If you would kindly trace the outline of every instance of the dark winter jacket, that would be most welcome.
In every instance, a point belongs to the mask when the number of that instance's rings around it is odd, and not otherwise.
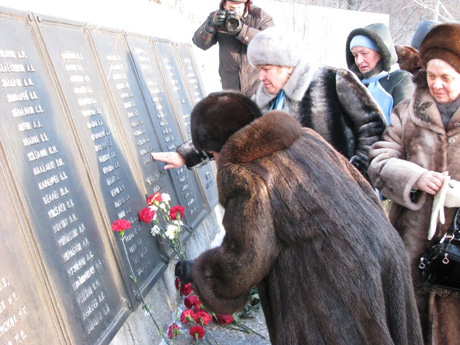
[[[350,160],[354,156],[361,171],[365,174],[367,170],[367,164],[368,150],[373,143],[379,140],[385,128],[383,115],[378,106],[364,86],[359,81],[354,74],[344,69],[340,69],[324,66],[314,66],[302,60],[295,68],[292,74],[283,88],[287,97],[283,110],[298,120],[302,126],[311,128],[320,134],[337,150]],[[253,99],[264,113],[268,111],[276,95],[269,94],[261,83]]]
[[[248,63],[247,56],[247,46],[252,39],[257,33],[270,27],[275,26],[271,16],[258,7],[251,6],[244,20],[243,28],[237,36],[233,36],[218,30],[213,34],[208,31],[208,25],[212,18],[214,12],[212,12],[203,24],[198,28],[193,37],[193,41],[195,45],[204,50],[208,49],[219,42],[219,73],[221,80],[223,90],[237,90],[250,97],[255,91],[258,85],[258,69]]]
[[[206,308],[218,313],[232,313],[245,307],[251,287],[257,285],[272,345],[350,345],[394,345],[421,345],[421,334],[404,246],[399,236],[389,222],[373,189],[353,166],[312,130],[301,127],[295,119],[282,112],[270,112],[234,134],[221,148],[217,177],[220,202],[225,209],[223,222],[226,234],[221,246],[205,251],[195,260],[192,271],[192,279],[197,292]]]
[[[394,44],[388,29],[384,24],[376,23],[365,27],[353,30],[349,35],[346,42],[346,59],[348,68],[358,75],[359,79],[363,79],[364,77],[356,66],[354,57],[350,49],[350,42],[354,36],[361,35],[368,37],[375,43],[381,54],[381,64],[377,66],[382,68],[374,74],[378,74],[381,70],[389,72],[393,66],[397,63],[398,58]],[[378,81],[382,86],[393,98],[393,107],[404,99],[409,99],[412,95],[415,86],[412,82],[412,76],[408,71],[393,68],[393,71]]]
[[[382,194],[393,201],[390,213],[390,220],[402,237],[406,246],[423,328],[427,345],[434,344],[460,344],[460,295],[443,290],[427,291],[427,287],[420,283],[418,266],[421,256],[430,245],[437,243],[446,232],[453,218],[455,209],[445,208],[446,220],[445,225],[439,229],[431,241],[427,240],[433,201],[433,196],[421,191],[413,192],[415,184],[423,173],[430,170],[441,172],[447,171],[453,179],[460,181],[460,109],[453,115],[446,130],[434,99],[426,87],[417,87],[411,100],[404,101],[394,109],[392,116],[392,125],[387,128],[381,141],[373,145],[370,152],[370,160],[369,175],[377,188],[381,190]],[[434,335],[429,332],[433,329]]]

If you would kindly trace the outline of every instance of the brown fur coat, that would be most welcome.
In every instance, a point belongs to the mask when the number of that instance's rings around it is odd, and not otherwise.
[[[411,100],[404,101],[396,107],[392,116],[392,125],[388,127],[381,141],[373,145],[370,152],[370,161],[369,174],[376,187],[381,190],[382,194],[394,202],[390,212],[390,220],[401,235],[406,246],[412,275],[426,344],[432,344],[432,326],[436,345],[448,345],[460,344],[460,300],[457,294],[450,293],[446,290],[435,290],[430,292],[419,282],[419,259],[429,245],[439,242],[452,220],[455,210],[446,208],[446,223],[429,242],[427,238],[433,201],[433,196],[423,192],[411,193],[416,182],[425,171],[432,170],[440,172],[447,171],[453,179],[460,180],[460,109],[453,115],[446,131],[435,103],[427,88],[418,86]]]
[[[257,285],[272,344],[303,345],[340,344],[344,345],[377,344],[421,345],[421,334],[407,261],[402,241],[387,219],[373,190],[357,170],[314,131],[301,127],[297,121],[285,113],[271,112],[237,132],[225,143],[220,152],[218,171],[218,185],[220,202],[225,209],[224,224],[226,235],[221,246],[204,252],[193,262],[192,277],[198,294],[209,309],[219,313],[232,313],[244,307],[251,287]]]

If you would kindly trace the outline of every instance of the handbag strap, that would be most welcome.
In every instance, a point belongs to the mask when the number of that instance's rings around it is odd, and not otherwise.
[[[451,240],[454,238],[460,239],[460,234],[458,220],[459,215],[460,211],[460,208],[458,208],[455,213],[453,220],[446,233],[441,241],[442,242],[444,242],[444,239],[448,238]]]

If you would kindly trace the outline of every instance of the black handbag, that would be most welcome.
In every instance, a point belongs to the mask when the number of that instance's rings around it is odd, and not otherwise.
[[[429,285],[443,288],[451,290],[460,291],[460,233],[458,223],[458,217],[460,209],[457,209],[452,223],[449,229],[439,243],[430,247],[420,259],[419,267],[421,275],[421,280],[425,282]]]

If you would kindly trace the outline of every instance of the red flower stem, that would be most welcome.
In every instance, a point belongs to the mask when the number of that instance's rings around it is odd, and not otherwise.
[[[236,328],[235,326],[219,324],[220,326],[225,327],[229,329],[242,332],[248,334],[254,334],[260,337],[265,340],[267,339],[261,334],[242,324],[237,322],[235,322]]]
[[[137,292],[141,299],[142,309],[143,309],[148,312],[148,313],[154,324],[158,332],[162,337],[168,345],[170,344],[164,333],[160,328],[152,314],[152,313],[144,298],[144,297],[139,287],[137,282],[137,278],[135,274],[129,258],[129,255],[126,246],[124,238],[124,233],[121,237],[122,242],[125,255],[128,262],[131,273],[131,278],[133,281],[136,288]]]

